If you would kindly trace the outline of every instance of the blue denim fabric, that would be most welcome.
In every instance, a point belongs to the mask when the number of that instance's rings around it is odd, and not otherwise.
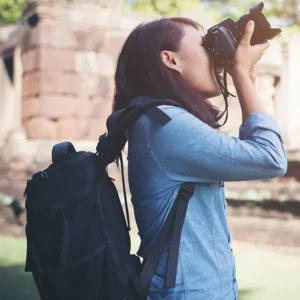
[[[155,274],[151,282],[148,300],[233,300],[238,299],[237,289],[235,261],[231,248],[231,240],[226,218],[226,203],[223,182],[268,179],[281,176],[286,172],[287,159],[279,126],[269,114],[261,112],[251,114],[240,128],[240,138],[231,137],[210,127],[183,109],[171,106],[158,107],[173,119],[163,127],[144,114],[129,132],[128,158],[129,182],[135,214],[141,240],[139,255],[146,259],[151,251],[155,240],[171,208],[181,184],[185,182],[193,182],[196,188],[194,196],[190,199],[181,239],[175,289],[164,287],[165,270],[168,256],[168,246],[165,250]],[[133,104],[143,103],[143,98],[132,99]]]

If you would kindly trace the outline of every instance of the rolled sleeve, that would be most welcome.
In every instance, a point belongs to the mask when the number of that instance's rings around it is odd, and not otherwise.
[[[249,116],[241,127],[239,132],[240,138],[231,137],[212,128],[182,109],[172,107],[163,109],[173,120],[159,130],[156,130],[149,135],[149,149],[154,158],[171,177],[175,180],[190,182],[240,181],[247,180],[252,180],[269,179],[285,175],[287,164],[287,159],[280,128],[272,116],[264,112],[254,113]]]
[[[270,114],[263,112],[259,112],[257,113],[253,113],[249,115],[244,124],[245,125],[241,125],[242,129],[240,127],[240,133],[242,130],[242,139],[247,139],[252,135],[254,131],[259,130],[266,130],[273,131],[279,138],[282,143],[283,143],[283,139],[281,130],[279,126],[272,116]]]

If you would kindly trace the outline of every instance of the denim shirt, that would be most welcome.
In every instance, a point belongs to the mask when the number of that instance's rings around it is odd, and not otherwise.
[[[159,106],[172,120],[163,127],[147,115],[143,115],[129,132],[128,161],[129,181],[135,215],[141,240],[139,255],[146,259],[153,248],[154,242],[171,208],[182,183],[191,181],[195,186],[195,194],[190,200],[182,231],[175,288],[164,287],[164,280],[169,247],[166,248],[151,282],[148,299],[153,300],[163,299],[172,300],[237,300],[237,287],[235,261],[231,248],[231,240],[226,218],[226,203],[223,182],[268,179],[284,175],[287,167],[287,159],[279,126],[269,113],[260,112],[251,114],[240,128],[239,138],[231,137],[214,129],[183,109],[172,106]],[[143,102],[143,97],[132,100],[131,104],[139,104]]]

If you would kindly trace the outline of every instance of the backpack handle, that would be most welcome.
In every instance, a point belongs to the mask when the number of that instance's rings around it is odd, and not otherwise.
[[[60,162],[65,159],[68,154],[76,152],[74,145],[71,142],[67,141],[66,142],[62,142],[55,145],[54,146],[52,149],[52,161],[53,163]]]

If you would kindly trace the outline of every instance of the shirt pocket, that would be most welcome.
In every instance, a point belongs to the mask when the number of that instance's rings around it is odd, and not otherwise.
[[[161,299],[161,295],[164,288],[164,279],[160,278],[160,277],[154,274],[150,283],[149,290],[149,299],[154,300],[159,300]]]
[[[164,279],[154,274],[154,276],[153,276],[149,287],[149,291],[148,295],[147,300],[181,300],[185,298],[185,289],[183,284],[176,284],[175,288],[171,287],[165,287],[164,284]]]

